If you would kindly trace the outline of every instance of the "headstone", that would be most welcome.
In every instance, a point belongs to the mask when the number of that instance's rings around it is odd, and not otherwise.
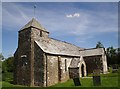
[[[76,86],[80,86],[81,85],[80,80],[79,78],[73,78],[74,84]]]
[[[100,86],[101,84],[101,80],[100,76],[93,76],[93,85],[96,86]]]
[[[75,86],[80,86],[81,85],[79,77],[80,77],[79,74],[79,67],[74,67],[70,68],[69,66],[69,75],[72,80],[73,78],[73,81]]]
[[[79,78],[79,67],[69,67],[69,76],[71,79],[78,78]]]
[[[101,84],[101,83],[100,70],[94,70],[93,73],[93,85],[96,86],[100,86]]]

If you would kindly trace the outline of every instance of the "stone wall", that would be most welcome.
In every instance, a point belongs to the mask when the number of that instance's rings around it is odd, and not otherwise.
[[[47,64],[46,62],[47,66],[47,73],[46,78],[47,76],[47,80],[46,83],[47,81],[47,86],[50,86],[58,83],[59,82],[64,82],[68,80],[69,78],[69,69],[68,69],[70,65],[72,58],[72,57],[63,56],[59,56],[50,54],[47,54]]]
[[[55,84],[58,83],[58,57],[57,56],[47,55],[47,72],[46,70],[47,74],[47,86],[50,86]]]
[[[104,74],[108,73],[107,61],[106,54],[104,54],[104,56],[103,54],[101,58],[103,65],[103,72]]]
[[[18,48],[14,55],[15,56],[14,61],[14,67],[15,65],[14,72],[14,83],[17,84],[22,85],[26,85],[30,86],[31,81],[30,77],[31,79],[31,31],[30,29],[28,30],[20,31],[19,33]]]
[[[44,65],[45,67],[44,63],[44,59],[43,52],[35,42],[34,45],[34,86],[39,86],[43,87],[44,85]]]
[[[94,70],[99,69],[102,71],[103,69],[102,61],[101,57],[103,56],[85,56],[87,57],[83,57],[86,64],[87,75],[89,73],[93,73]]]
[[[61,61],[60,59],[61,63],[61,66],[60,64],[61,70],[61,77],[60,82],[64,82],[68,80],[69,78],[69,69],[68,69],[70,65],[71,61],[73,58],[74,57],[61,56]],[[65,63],[66,60],[66,65]]]
[[[34,37],[35,40],[39,39],[41,37],[47,38],[49,35],[49,33],[35,28],[32,28],[32,30]]]

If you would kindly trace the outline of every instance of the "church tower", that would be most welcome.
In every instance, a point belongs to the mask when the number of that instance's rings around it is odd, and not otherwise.
[[[34,86],[34,40],[40,38],[38,39],[43,38],[47,38],[49,36],[49,32],[43,27],[39,23],[34,17],[33,19],[24,26],[18,33],[19,36],[18,41],[18,47],[14,55],[15,59],[14,60],[15,69],[14,70],[15,74],[14,72],[14,83],[17,84],[21,85]]]

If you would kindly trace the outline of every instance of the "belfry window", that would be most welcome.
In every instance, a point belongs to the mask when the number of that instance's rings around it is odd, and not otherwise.
[[[67,71],[67,60],[65,58],[65,71]]]
[[[27,62],[27,58],[26,60],[27,56],[28,55],[21,55],[22,66],[25,67],[28,63]]]

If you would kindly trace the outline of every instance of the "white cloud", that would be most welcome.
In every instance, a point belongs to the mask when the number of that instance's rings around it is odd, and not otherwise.
[[[67,18],[71,18],[74,17],[70,14],[71,15],[66,15]]]
[[[80,15],[79,13],[76,13],[72,16],[77,17],[81,16]]]
[[[67,15],[65,16],[68,18],[80,17],[80,14],[79,13],[76,13]]]

